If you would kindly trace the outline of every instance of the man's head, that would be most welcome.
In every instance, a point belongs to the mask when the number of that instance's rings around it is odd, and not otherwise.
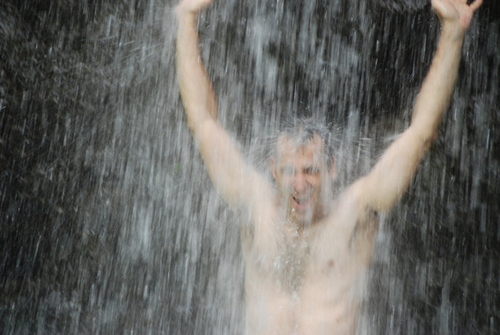
[[[298,121],[284,129],[277,138],[274,155],[271,159],[271,170],[278,189],[281,204],[286,207],[287,217],[295,223],[303,226],[313,224],[325,216],[333,197],[332,182],[336,177],[336,171],[331,134],[326,127],[318,125],[307,119]]]

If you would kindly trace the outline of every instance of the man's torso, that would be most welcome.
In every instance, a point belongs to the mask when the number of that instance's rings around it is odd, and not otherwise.
[[[278,207],[271,201],[257,205],[252,217],[253,225],[250,231],[243,231],[243,241],[246,269],[247,333],[255,334],[352,334],[364,288],[364,276],[372,254],[373,243],[378,221],[375,213],[360,207],[352,196],[346,193],[339,198],[328,217],[301,232],[288,222]]]

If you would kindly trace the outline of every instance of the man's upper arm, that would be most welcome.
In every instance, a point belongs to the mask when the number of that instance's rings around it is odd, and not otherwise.
[[[267,193],[270,186],[265,180],[244,158],[233,139],[221,125],[218,121],[209,119],[201,124],[193,133],[198,147],[208,173],[214,185],[224,199],[231,207],[235,208],[242,205],[251,206],[252,202],[256,200],[258,192]]]
[[[390,210],[407,190],[419,164],[430,145],[431,139],[423,137],[414,127],[410,127],[405,131],[388,148],[370,172],[356,183],[356,188],[363,205],[369,207],[378,212]]]

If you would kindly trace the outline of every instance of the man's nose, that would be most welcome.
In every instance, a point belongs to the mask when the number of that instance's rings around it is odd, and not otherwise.
[[[307,181],[303,173],[299,172],[296,172],[294,176],[294,185],[293,183],[294,191],[296,192],[300,192],[304,191],[307,187]]]

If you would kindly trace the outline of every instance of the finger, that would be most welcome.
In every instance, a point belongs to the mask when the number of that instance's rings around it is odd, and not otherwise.
[[[473,11],[477,10],[482,4],[483,2],[483,0],[475,0],[474,2],[470,4],[470,7],[472,10]]]

